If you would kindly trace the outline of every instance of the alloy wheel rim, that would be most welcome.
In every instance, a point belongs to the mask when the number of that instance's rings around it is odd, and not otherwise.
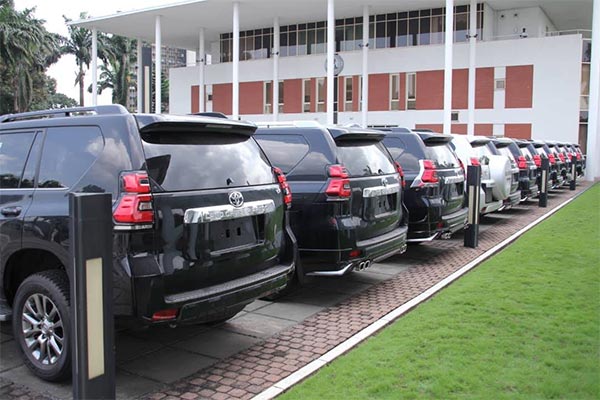
[[[57,363],[64,349],[64,331],[63,322],[60,312],[55,304],[48,296],[38,293],[33,294],[25,301],[22,312],[22,330],[24,342],[27,350],[32,357],[38,362],[43,365],[52,365]]]

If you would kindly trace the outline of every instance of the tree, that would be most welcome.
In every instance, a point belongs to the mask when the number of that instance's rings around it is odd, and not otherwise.
[[[1,0],[0,6],[0,113],[27,111],[33,102],[34,86],[42,80],[48,66],[57,61],[60,56],[60,46],[62,38],[58,35],[49,32],[43,27],[44,20],[36,19],[33,15],[35,9],[26,9],[22,11],[15,11],[13,1]]]
[[[62,49],[63,54],[74,54],[78,68],[75,81],[75,85],[79,85],[80,98],[79,101],[80,106],[84,106],[84,83],[86,70],[89,69],[92,58],[91,50],[92,46],[92,32],[85,28],[68,25],[69,37],[66,39]],[[106,64],[109,57],[113,55],[110,54],[110,48],[107,43],[107,35],[98,32],[97,37],[98,58]],[[80,19],[84,19],[88,18],[87,13],[83,12],[80,15]],[[68,24],[72,20],[63,15],[64,21]]]
[[[56,80],[43,74],[44,79],[43,84],[39,85],[35,91],[40,93],[34,93],[34,100],[30,108],[32,110],[54,109],[75,107],[78,105],[77,101],[61,93],[56,93]]]
[[[136,41],[120,36],[114,35],[106,38],[105,44],[110,50],[107,64],[100,66],[100,71],[98,83],[98,94],[108,88],[112,89],[112,102],[116,104],[121,104],[130,110],[131,106],[129,99],[129,89],[133,82],[133,76],[131,72],[131,67],[135,61],[134,52]],[[92,92],[91,85],[87,91]]]

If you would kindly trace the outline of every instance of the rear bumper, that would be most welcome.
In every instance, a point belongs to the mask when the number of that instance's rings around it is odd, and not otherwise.
[[[449,214],[447,210],[448,205],[441,196],[431,197],[422,196],[417,204],[407,204],[409,216],[408,242],[417,242],[430,241],[436,239],[443,233],[453,233],[463,228],[468,212],[468,208],[462,208]]]
[[[448,232],[453,233],[462,229],[463,229],[468,217],[468,207],[465,207],[451,214],[445,215],[442,216],[442,220],[444,225],[444,232]]]
[[[182,323],[189,322],[200,323],[214,320],[216,315],[222,315],[231,309],[248,304],[256,299],[270,294],[286,285],[295,269],[295,263],[276,265],[253,274],[222,283],[186,292],[171,294],[164,294],[162,275],[144,278],[134,278],[137,308],[137,317],[146,323],[166,322],[171,323]],[[166,321],[153,321],[152,316],[155,312],[168,309],[178,309],[177,318]]]
[[[503,204],[505,208],[509,208],[511,207],[519,204],[521,200],[521,192],[522,191],[518,190],[509,195],[509,197],[503,201]]]
[[[355,248],[341,249],[299,249],[300,257],[302,261],[302,270],[306,275],[321,276],[341,276],[358,268],[360,264],[366,261],[377,262],[396,254],[406,251],[407,233],[407,226],[402,226],[390,232],[379,236],[361,241],[357,241]],[[358,257],[352,258],[348,254],[353,250],[360,250],[362,254]]]

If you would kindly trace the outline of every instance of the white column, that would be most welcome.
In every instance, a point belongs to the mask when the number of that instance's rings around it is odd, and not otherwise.
[[[470,21],[469,44],[469,54],[468,103],[468,117],[467,132],[468,136],[474,136],[475,116],[475,103],[476,81],[476,45],[477,37],[476,39],[477,29],[477,0],[471,0],[470,7]]]
[[[369,33],[369,8],[366,4],[363,8],[363,32],[362,41],[363,45],[362,52],[362,86],[361,90],[362,98],[362,125],[365,129],[368,125],[368,87],[369,89],[368,80],[368,55]]]
[[[161,53],[162,42],[161,31],[161,16],[156,16],[155,21],[155,114],[161,114],[161,70],[162,66]]]
[[[445,59],[444,76],[444,99],[443,122],[443,133],[447,134],[451,133],[451,121],[452,99],[452,69],[453,35],[454,31],[453,30],[453,0],[446,0],[445,34],[444,59]]]
[[[239,119],[239,3],[234,1],[233,6],[233,50],[232,95],[232,119]]]
[[[205,39],[205,28],[201,27],[199,33],[199,49],[198,53],[199,63],[199,103],[199,112],[205,112],[205,66],[206,62]]]
[[[279,63],[280,41],[280,28],[279,17],[274,17],[273,30],[274,34],[273,39],[273,52],[272,56],[273,60],[272,101],[273,120],[276,121],[278,120],[279,110],[279,84],[278,86],[279,79]]]
[[[92,78],[92,105],[97,107],[97,82],[98,84],[97,71],[97,29],[93,27],[92,32],[92,55],[91,53],[92,58],[91,62]]]
[[[137,112],[142,114],[143,110],[143,77],[142,54],[142,41],[139,37],[137,40],[137,75],[136,79],[137,89]]]
[[[327,124],[333,124],[334,120],[334,65],[335,43],[335,23],[334,4],[334,0],[328,0],[327,3]]]
[[[593,14],[591,51],[590,85],[588,130],[586,151],[587,155],[586,166],[586,180],[591,181],[600,176],[600,151],[599,147],[600,129],[600,34],[600,0],[593,0]]]

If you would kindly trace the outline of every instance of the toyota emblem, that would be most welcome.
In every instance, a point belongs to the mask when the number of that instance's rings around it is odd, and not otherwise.
[[[382,178],[381,181],[382,185],[385,187],[387,187],[387,180],[386,178]]]
[[[229,200],[230,204],[237,208],[241,207],[243,205],[244,201],[243,195],[239,192],[238,191],[234,191],[229,194]]]

